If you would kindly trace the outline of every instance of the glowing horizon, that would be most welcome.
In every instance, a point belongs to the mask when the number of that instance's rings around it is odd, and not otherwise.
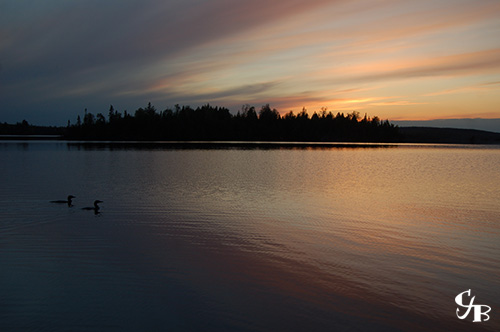
[[[485,0],[398,1],[392,0],[367,1],[279,0],[271,3],[262,0],[233,2],[226,0],[190,1],[129,0],[107,2],[98,6],[86,3],[63,3],[52,1],[36,4],[21,1],[2,5],[2,19],[0,23],[0,50],[4,56],[0,61],[0,82],[3,92],[0,98],[0,121],[25,118],[71,120],[85,108],[95,113],[106,111],[111,103],[119,110],[133,110],[150,102],[162,109],[178,104],[195,106],[208,103],[227,107],[236,113],[244,103],[257,106],[269,104],[284,114],[290,111],[299,112],[305,107],[311,114],[325,107],[334,113],[355,111],[388,120],[416,120],[474,118],[500,118],[500,2]]]

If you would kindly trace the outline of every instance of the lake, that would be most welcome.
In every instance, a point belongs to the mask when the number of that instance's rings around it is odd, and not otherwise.
[[[476,331],[500,331],[500,147],[463,145],[242,144],[88,143],[57,141],[0,141],[0,331]],[[472,294],[463,296],[463,304],[486,305],[491,308],[489,321],[473,323],[473,310],[461,321],[457,316],[467,312],[455,302],[457,295],[470,289]],[[66,198],[69,194],[76,196],[71,207],[49,202]],[[98,213],[81,209],[92,205],[95,200],[102,200]]]

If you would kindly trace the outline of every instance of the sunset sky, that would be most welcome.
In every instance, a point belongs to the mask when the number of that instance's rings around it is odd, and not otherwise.
[[[102,1],[93,0],[57,1],[0,0],[0,122],[16,122],[25,119],[31,123],[64,125],[88,108],[89,112],[106,114],[110,104],[120,111],[132,111],[151,102],[159,111],[176,104],[196,106],[207,103],[227,107],[236,114],[244,103],[258,107],[268,103],[283,114],[291,110],[298,112],[304,107],[311,113],[325,107],[335,113],[356,111],[389,120],[420,120],[462,118],[500,118],[500,1],[496,0],[356,0],[352,1],[334,0],[136,0]]]

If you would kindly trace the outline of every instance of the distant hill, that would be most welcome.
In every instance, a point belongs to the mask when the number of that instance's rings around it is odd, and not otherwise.
[[[441,143],[464,144],[500,144],[500,133],[479,130],[469,129],[446,128],[424,127],[399,127],[402,142],[409,143]]]
[[[485,131],[494,132],[500,133],[500,118],[491,118],[487,119],[483,118],[462,118],[458,119],[446,119],[424,120],[420,121],[410,120],[395,120],[390,122],[401,127],[423,127],[446,128],[469,129],[481,130]]]
[[[377,125],[383,125],[394,131],[393,141],[405,143],[439,143],[462,144],[500,144],[500,133],[473,129],[447,128],[412,126],[407,126],[395,127],[386,123],[377,123]],[[38,136],[55,136],[64,137],[69,128],[59,127],[54,127],[36,126],[28,124],[26,120],[22,122],[15,124],[0,123],[0,140],[17,138],[21,136],[26,139],[30,138],[35,139],[42,139]],[[356,140],[328,139],[314,138],[304,139],[300,141],[340,141],[366,141],[362,138]],[[250,140],[246,137],[238,137],[231,140]],[[120,140],[120,137],[106,137],[107,139]],[[105,125],[109,123],[95,123],[96,127]],[[72,130],[80,129],[81,128],[73,125]],[[355,124],[362,125],[362,122],[355,121]],[[276,140],[285,140],[281,136]],[[314,120],[308,118],[309,121],[318,121],[318,119]],[[297,120],[296,118],[288,119],[288,121],[293,120]],[[81,137],[80,139],[88,139],[88,137]],[[350,128],[355,133],[355,128]],[[129,120],[134,118],[128,116]],[[261,136],[258,140],[263,140]]]
[[[0,123],[0,131],[1,139],[8,139],[8,137],[4,137],[9,135],[18,136],[25,136],[25,137],[41,135],[60,136],[64,134],[65,129],[64,127],[48,126],[38,126],[29,124],[25,119],[22,122],[14,124]]]

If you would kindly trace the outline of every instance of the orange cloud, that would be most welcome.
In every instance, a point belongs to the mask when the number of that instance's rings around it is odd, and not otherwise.
[[[384,61],[367,63],[353,66],[342,70],[345,81],[360,81],[367,82],[372,81],[402,79],[437,76],[458,76],[469,75],[494,71],[500,73],[500,48],[494,49],[466,53],[428,58],[417,58],[398,61]]]
[[[428,103],[420,102],[401,101],[390,101],[388,102],[384,102],[372,103],[369,105],[374,106],[399,106],[418,105],[423,105]]]
[[[471,86],[465,86],[457,88],[443,90],[431,93],[426,94],[423,96],[437,96],[442,95],[455,94],[475,92],[483,91],[498,90],[500,89],[500,82],[487,82],[489,83],[484,83]]]

